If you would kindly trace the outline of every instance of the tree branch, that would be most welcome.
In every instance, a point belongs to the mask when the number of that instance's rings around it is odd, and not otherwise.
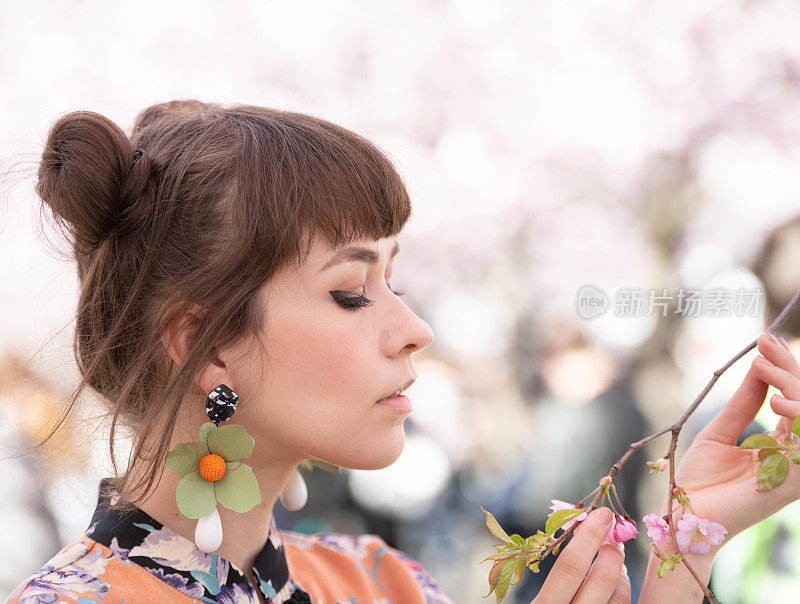
[[[675,452],[679,435],[686,421],[696,410],[723,373],[727,370],[736,362],[757,346],[757,338],[738,353],[720,368],[713,372],[713,376],[702,391],[679,419],[675,423],[660,429],[640,440],[630,444],[627,451],[622,456],[611,468],[608,475],[613,480],[632,456],[636,452],[649,442],[668,432],[672,434],[668,454],[670,470],[670,477],[668,499],[668,520],[675,549],[679,551],[675,536],[676,532],[672,516],[672,503],[674,490],[676,486],[675,477]],[[766,330],[775,335],[791,314],[800,304],[800,290],[798,290],[789,302]],[[718,604],[713,592],[700,578],[684,555],[682,561],[703,590],[706,597],[712,604]],[[572,534],[579,523],[574,523],[544,551],[540,559],[543,559]],[[602,489],[597,492],[587,513],[596,509],[602,499]]]

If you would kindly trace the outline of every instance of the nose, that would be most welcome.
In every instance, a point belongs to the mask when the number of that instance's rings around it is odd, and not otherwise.
[[[385,349],[389,355],[396,356],[405,353],[409,354],[420,351],[426,348],[432,343],[434,336],[432,328],[409,308],[404,302],[397,300],[398,306],[393,310],[396,314],[391,328],[386,333]]]

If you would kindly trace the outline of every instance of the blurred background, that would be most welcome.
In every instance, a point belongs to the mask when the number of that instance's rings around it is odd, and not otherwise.
[[[575,502],[588,494],[630,443],[677,419],[719,367],[760,333],[800,286],[800,4],[787,1],[481,1],[132,2],[0,0],[0,281],[0,536],[0,595],[5,595],[65,544],[82,536],[96,502],[98,480],[111,472],[103,425],[89,400],[40,453],[10,458],[45,433],[50,417],[78,381],[71,350],[77,292],[76,269],[47,246],[37,232],[39,203],[33,192],[33,177],[48,127],[59,115],[74,109],[94,109],[128,129],[138,111],[154,103],[181,98],[264,105],[319,115],[371,138],[392,157],[409,186],[415,213],[402,235],[392,286],[407,290],[405,301],[435,329],[435,344],[415,357],[418,380],[409,391],[416,409],[406,421],[407,444],[397,463],[380,471],[308,472],[309,504],[297,513],[274,506],[279,527],[304,532],[376,533],[419,560],[456,603],[484,603],[493,544],[481,506],[494,514],[509,533],[532,534],[544,524],[552,498]],[[728,542],[718,557],[711,585],[726,604],[794,600],[800,569],[800,507],[793,505]],[[639,521],[640,538],[626,545],[636,602],[648,541],[640,517],[658,509],[668,478],[647,473],[646,462],[667,452],[665,437],[637,454],[616,482],[626,510]],[[680,450],[738,386],[754,351],[725,374],[683,432]],[[550,566],[511,587],[507,603],[530,602]],[[800,355],[800,316],[794,315],[782,333]],[[767,406],[753,430],[770,430],[777,421]]]

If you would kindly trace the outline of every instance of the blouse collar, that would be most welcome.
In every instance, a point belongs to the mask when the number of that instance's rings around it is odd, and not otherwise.
[[[86,534],[92,539],[108,547],[123,558],[123,563],[135,563],[184,593],[205,602],[221,603],[249,601],[258,602],[254,589],[241,571],[235,565],[213,553],[203,552],[191,541],[163,525],[139,508],[129,512],[123,512],[113,507],[118,501],[118,496],[103,478],[100,483],[98,503]],[[306,593],[290,580],[283,544],[272,513],[270,520],[269,536],[265,546],[255,559],[252,573],[267,602],[310,602]]]

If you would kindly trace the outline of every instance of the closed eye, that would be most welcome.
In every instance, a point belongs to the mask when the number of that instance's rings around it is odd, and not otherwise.
[[[374,301],[357,292],[345,290],[332,290],[329,292],[340,307],[350,310],[356,310],[370,305],[374,303]],[[401,296],[405,294],[405,290],[394,290],[390,288],[390,291],[396,295]]]

